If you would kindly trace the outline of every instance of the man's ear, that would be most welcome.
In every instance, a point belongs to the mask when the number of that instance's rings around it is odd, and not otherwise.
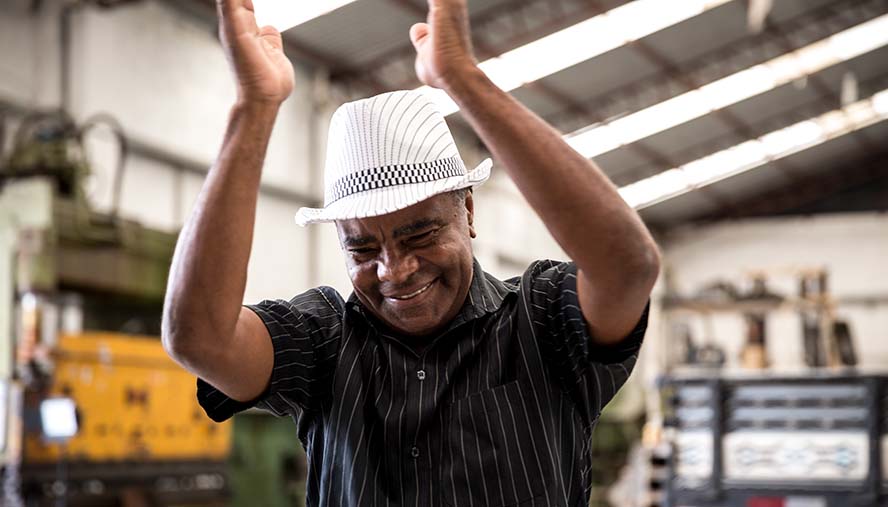
[[[471,188],[466,192],[465,205],[467,214],[468,226],[471,239],[472,238],[476,238],[477,234],[474,227],[474,206],[472,189]]]

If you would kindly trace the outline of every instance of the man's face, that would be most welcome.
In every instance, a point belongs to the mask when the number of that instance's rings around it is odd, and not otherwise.
[[[464,302],[472,280],[473,262],[471,239],[475,235],[472,223],[474,206],[470,192],[462,202],[449,193],[434,196],[408,208],[381,216],[337,221],[340,242],[346,254],[346,264],[358,299],[377,317],[400,333],[419,336],[434,333],[442,328],[455,317]]]

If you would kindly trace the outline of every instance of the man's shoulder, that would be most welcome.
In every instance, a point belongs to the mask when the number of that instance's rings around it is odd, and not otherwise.
[[[576,269],[575,264],[571,261],[565,261],[549,259],[540,259],[532,262],[522,275],[514,277],[504,282],[518,285],[522,283],[532,283],[543,279],[547,279],[559,275],[575,273]]]
[[[336,316],[341,317],[345,311],[345,301],[341,295],[335,288],[327,286],[319,286],[307,290],[294,296],[288,300],[280,299],[265,299],[256,304],[248,305],[250,308],[262,310],[297,314],[303,316],[328,317]]]
[[[319,286],[310,289],[298,295],[291,299],[291,303],[299,304],[324,313],[334,312],[340,316],[344,314],[346,302],[342,296],[335,288],[328,286]]]
[[[519,291],[523,285],[532,284],[542,278],[547,279],[553,275],[566,273],[571,274],[575,274],[576,270],[574,263],[570,261],[565,261],[549,259],[539,259],[531,262],[523,273],[512,277],[501,279],[485,272],[488,281],[501,285],[512,291]]]
[[[564,290],[575,290],[576,267],[573,262],[548,259],[541,259],[531,262],[524,272],[518,275],[500,280],[487,273],[488,281],[494,285],[502,288],[501,292],[510,292],[523,295],[524,298],[538,296],[545,293],[551,296]]]

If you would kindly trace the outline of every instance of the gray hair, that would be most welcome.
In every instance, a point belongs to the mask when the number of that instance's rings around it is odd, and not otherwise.
[[[471,187],[467,187],[465,188],[459,189],[449,192],[452,197],[457,204],[462,204],[465,200],[465,199],[469,192],[471,192]]]

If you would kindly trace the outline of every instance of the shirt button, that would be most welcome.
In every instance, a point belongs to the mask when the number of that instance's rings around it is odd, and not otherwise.
[[[410,453],[411,457],[415,459],[420,457],[420,451],[418,447],[415,446],[411,448]]]
[[[421,381],[423,381],[426,377],[426,372],[423,370],[418,370],[416,374],[418,379]]]

